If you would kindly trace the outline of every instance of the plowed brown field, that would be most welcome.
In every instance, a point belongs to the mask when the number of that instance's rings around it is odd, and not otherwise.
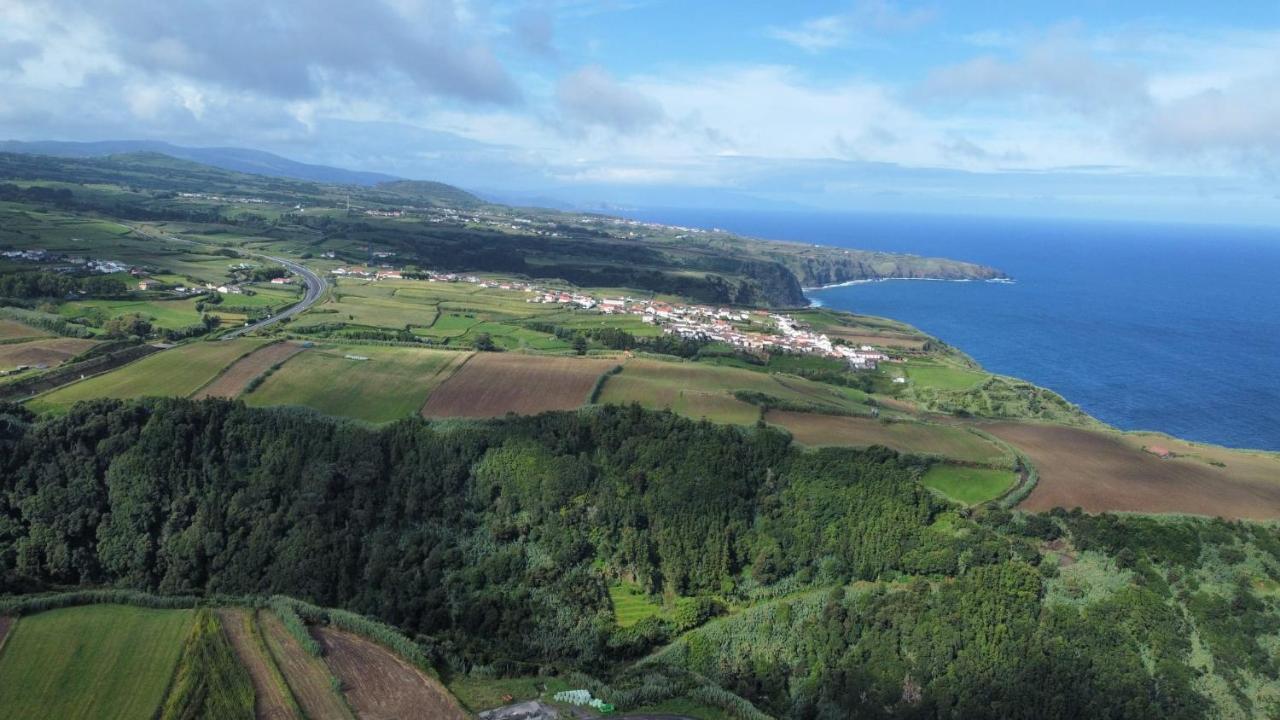
[[[233,398],[238,396],[253,379],[274,365],[284,362],[304,349],[301,345],[288,342],[281,342],[265,346],[239,359],[227,368],[217,377],[193,394],[193,399],[201,399],[209,397]]]
[[[619,361],[608,360],[525,355],[514,353],[478,353],[430,394],[421,412],[425,417],[499,417],[509,412],[528,415],[553,410],[575,409],[583,405],[600,375]]]
[[[258,612],[258,618],[266,643],[277,666],[285,677],[290,690],[304,713],[309,720],[349,720],[353,717],[342,699],[332,686],[330,673],[322,660],[309,654],[288,632],[275,613],[263,610]]]
[[[286,687],[282,687],[272,661],[250,628],[253,618],[249,610],[226,608],[217,611],[219,619],[241,664],[249,672],[255,692],[255,720],[291,720],[301,717],[295,710]]]
[[[1098,431],[1050,425],[1015,423],[982,424],[981,428],[1023,450],[1039,470],[1039,483],[1021,507],[1031,510],[1080,507],[1089,512],[1118,511],[1195,514],[1240,519],[1280,519],[1280,462],[1273,476],[1258,466],[1272,456],[1240,457],[1238,462],[1229,458],[1225,467],[1217,467],[1196,458],[1161,459],[1140,449],[1129,437]]]
[[[94,346],[96,342],[92,340],[71,338],[50,338],[18,343],[0,344],[0,371],[23,365],[32,366],[42,364],[56,366]]]
[[[380,645],[353,634],[329,628],[319,628],[314,631],[324,650],[325,662],[342,683],[344,694],[360,720],[405,720],[409,718],[420,718],[436,720],[465,720],[468,715],[442,685]]]

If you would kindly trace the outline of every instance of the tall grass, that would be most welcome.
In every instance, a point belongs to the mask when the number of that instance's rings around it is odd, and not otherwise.
[[[253,716],[255,695],[250,676],[240,663],[213,612],[206,608],[198,611],[190,633],[184,645],[183,654],[159,717],[160,720],[192,720],[207,718],[247,718]]]
[[[194,596],[158,596],[131,590],[101,589],[48,594],[0,598],[0,615],[10,615],[14,616],[27,615],[60,608],[94,604],[120,604],[155,609],[187,609],[196,607],[202,600]]]

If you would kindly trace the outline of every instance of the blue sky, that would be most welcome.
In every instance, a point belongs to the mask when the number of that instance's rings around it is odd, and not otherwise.
[[[1059,216],[1280,224],[1280,3],[1175,2],[830,2],[780,3],[550,0],[532,3],[467,0],[293,0],[175,0],[162,4],[132,0],[7,0],[0,30],[0,139],[159,139],[181,144],[254,147],[302,160],[451,182],[508,198],[553,199],[585,204],[774,207],[838,210]]]

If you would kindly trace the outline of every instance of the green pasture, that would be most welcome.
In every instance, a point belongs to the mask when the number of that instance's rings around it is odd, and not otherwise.
[[[23,617],[15,624],[0,656],[0,716],[9,718],[44,719],[83,718],[132,720],[154,717],[178,662],[193,614],[187,610],[157,610],[115,605],[92,605],[50,611]]]
[[[866,396],[856,390],[827,385],[788,375],[774,374],[704,363],[677,362],[637,359],[625,363],[623,372],[608,379],[599,400],[603,403],[624,404],[636,403],[655,409],[665,408],[692,417],[733,424],[752,424],[759,418],[759,407],[735,398],[734,391],[757,392],[783,402],[813,407],[829,408],[834,411],[865,413],[870,409],[862,403]]]
[[[1011,470],[982,468],[945,464],[940,464],[932,467],[921,479],[924,485],[963,505],[973,505],[989,501],[998,497],[1011,487],[1016,480],[1016,476]]]
[[[84,317],[93,318],[100,322],[116,316],[137,314],[150,319],[153,325],[163,328],[178,328],[198,324],[201,320],[201,314],[195,310],[196,298],[176,298],[172,300],[88,300],[67,302],[59,307],[58,313],[69,319]]]
[[[913,361],[906,364],[906,377],[917,386],[935,388],[946,390],[967,390],[976,387],[986,380],[989,376],[985,373],[964,369],[947,364]]]
[[[147,396],[166,396],[185,397],[199,388],[240,357],[264,344],[266,340],[253,338],[241,338],[227,341],[194,342],[156,353],[107,373],[76,382],[35,398],[28,405],[38,412],[65,410],[78,401],[98,398],[133,398]]]
[[[258,388],[242,397],[251,406],[288,405],[303,405],[327,414],[355,418],[372,422],[388,422],[418,413],[430,392],[447,378],[466,359],[467,353],[406,347],[342,345],[304,351],[296,355],[268,377]],[[365,360],[347,359],[347,355],[369,358]]]

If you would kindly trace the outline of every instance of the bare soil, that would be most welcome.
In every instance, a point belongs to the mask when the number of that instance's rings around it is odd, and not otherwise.
[[[350,720],[352,716],[346,705],[333,686],[330,674],[324,662],[319,658],[311,655],[290,635],[276,615],[270,611],[260,610],[257,615],[266,643],[277,666],[284,676],[291,692],[308,720]]]
[[[527,415],[548,411],[574,409],[583,405],[600,375],[619,361],[609,360],[525,355],[514,353],[477,353],[441,385],[430,394],[421,412],[425,417],[499,417],[509,412]]]
[[[71,338],[51,338],[34,340],[27,342],[7,344],[0,344],[0,370],[10,369],[22,365],[33,366],[41,364],[51,367],[58,365],[83,352],[96,344],[94,340]]]
[[[51,334],[41,329],[34,328],[18,322],[7,319],[0,319],[0,340],[8,340],[20,338],[32,338],[47,337]]]
[[[325,660],[332,673],[341,679],[344,695],[360,720],[405,720],[411,718],[450,720],[465,720],[468,715],[442,685],[384,647],[354,634],[330,628],[316,628],[313,632],[323,647]]]
[[[273,664],[258,640],[252,633],[249,626],[252,616],[248,610],[225,608],[217,611],[220,622],[241,664],[249,672],[255,692],[255,720],[292,720],[300,717],[292,704],[287,688],[281,686],[273,669]]]
[[[1241,462],[1239,468],[1219,467],[1191,458],[1163,460],[1140,449],[1132,440],[1116,433],[1042,424],[1016,423],[981,424],[983,429],[1024,451],[1039,470],[1039,483],[1020,507],[1040,511],[1056,507],[1073,508],[1078,506],[1089,512],[1122,511],[1157,513],[1185,513],[1237,519],[1280,519],[1280,472],[1269,476],[1252,464]]]
[[[289,342],[281,342],[265,346],[239,359],[228,367],[219,375],[193,395],[192,399],[201,399],[211,397],[233,398],[239,396],[253,379],[275,365],[284,362],[304,349],[302,345]]]

